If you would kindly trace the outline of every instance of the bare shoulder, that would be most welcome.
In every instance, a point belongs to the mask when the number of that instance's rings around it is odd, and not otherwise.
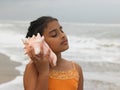
[[[73,62],[75,66],[79,73],[80,74],[82,74],[83,70],[82,72],[82,67],[78,64],[75,62]]]
[[[79,73],[79,81],[78,90],[83,90],[84,84],[83,86],[84,82],[83,73],[81,66],[79,64],[75,63],[75,66]]]
[[[71,63],[75,65],[75,67],[79,73],[80,74],[82,74],[83,70],[82,72],[82,67],[77,63],[73,61],[67,60],[66,59],[67,65],[71,64]]]

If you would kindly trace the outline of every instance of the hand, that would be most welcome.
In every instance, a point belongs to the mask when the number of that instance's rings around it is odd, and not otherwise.
[[[37,56],[34,52],[34,50],[31,46],[31,49],[28,54],[30,58],[35,65],[37,70],[40,75],[48,75],[49,71],[49,60],[48,60],[50,55],[50,51],[48,51],[48,52],[45,56],[43,53],[43,48],[41,48],[41,50],[40,54],[37,54]]]

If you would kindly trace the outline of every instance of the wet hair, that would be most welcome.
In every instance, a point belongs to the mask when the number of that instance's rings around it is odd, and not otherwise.
[[[50,16],[43,16],[39,18],[31,22],[30,21],[30,26],[28,27],[28,31],[26,37],[26,38],[31,37],[34,35],[38,35],[36,34],[38,33],[42,36],[46,27],[47,27],[48,23],[54,21],[58,21],[57,18],[54,18]]]

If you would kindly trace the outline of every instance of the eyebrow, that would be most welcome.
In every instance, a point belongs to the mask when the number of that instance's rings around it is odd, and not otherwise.
[[[51,33],[55,31],[57,31],[57,29],[54,29],[49,32],[50,33]],[[62,29],[62,26],[60,26],[59,29]]]

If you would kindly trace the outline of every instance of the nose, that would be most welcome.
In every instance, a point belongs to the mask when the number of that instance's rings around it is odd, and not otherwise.
[[[61,38],[65,38],[66,34],[65,36],[65,33],[61,32]]]

